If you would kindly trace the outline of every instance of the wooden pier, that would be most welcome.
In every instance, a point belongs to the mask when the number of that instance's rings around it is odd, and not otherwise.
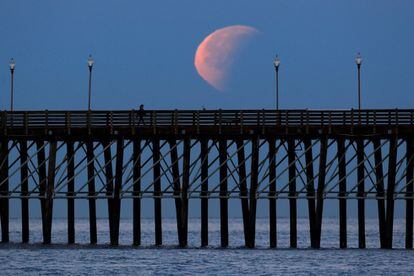
[[[188,225],[188,211],[195,199],[201,201],[200,215],[201,219],[200,246],[209,245],[208,228],[208,206],[213,198],[219,199],[221,247],[229,247],[228,214],[228,200],[238,200],[243,221],[245,247],[255,248],[256,209],[258,200],[268,201],[269,247],[277,248],[277,200],[287,200],[289,204],[290,236],[290,247],[297,248],[297,209],[298,199],[307,202],[310,231],[310,248],[320,248],[322,236],[321,231],[325,200],[337,201],[339,221],[338,247],[347,249],[347,205],[350,200],[357,200],[358,236],[358,248],[365,248],[365,204],[367,200],[377,201],[379,222],[378,231],[381,248],[393,248],[394,205],[396,200],[404,200],[406,205],[406,231],[405,248],[413,249],[413,236],[414,110],[393,109],[389,110],[143,110],[117,111],[24,111],[0,112],[0,218],[2,242],[9,242],[9,201],[13,198],[21,199],[22,243],[29,243],[29,199],[40,200],[44,244],[52,243],[53,202],[60,199],[67,201],[67,222],[68,244],[75,244],[75,205],[78,200],[88,200],[91,245],[97,243],[96,200],[107,200],[111,246],[119,244],[121,200],[132,197],[133,209],[133,245],[141,245],[141,199],[152,198],[154,203],[154,245],[162,245],[162,205],[164,200],[174,200],[177,223],[177,240],[180,247],[187,247]]]

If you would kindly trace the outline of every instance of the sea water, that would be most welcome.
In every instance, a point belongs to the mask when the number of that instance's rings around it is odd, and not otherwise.
[[[53,224],[52,245],[46,246],[42,245],[41,219],[30,219],[30,245],[21,245],[21,221],[17,219],[10,219],[10,243],[0,245],[0,274],[18,275],[23,274],[160,274],[282,274],[298,273],[303,274],[336,274],[341,273],[358,274],[362,273],[377,274],[402,273],[406,274],[414,272],[414,251],[404,249],[405,233],[405,223],[403,219],[396,219],[394,229],[394,250],[379,250],[378,220],[374,219],[366,219],[366,232],[367,250],[358,250],[357,219],[348,219],[348,249],[344,250],[339,249],[339,231],[337,218],[326,218],[323,220],[321,250],[309,249],[309,223],[306,218],[298,219],[298,249],[289,249],[289,218],[278,218],[277,225],[278,249],[269,249],[269,235],[268,218],[258,218],[256,229],[256,249],[243,249],[244,241],[242,219],[236,218],[229,218],[229,249],[220,249],[220,220],[215,218],[209,219],[209,247],[200,249],[200,218],[189,218],[188,249],[177,249],[177,226],[174,218],[163,218],[163,247],[154,247],[154,223],[152,219],[142,219],[142,247],[132,247],[132,220],[122,218],[120,228],[120,246],[114,248],[109,246],[109,228],[107,219],[97,220],[99,246],[89,246],[89,223],[87,219],[76,219],[76,244],[70,246],[65,244],[67,240],[67,221],[63,219],[54,219]]]

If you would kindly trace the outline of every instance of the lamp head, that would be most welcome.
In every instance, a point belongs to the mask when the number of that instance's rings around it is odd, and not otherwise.
[[[360,53],[358,52],[355,58],[355,61],[358,66],[360,66],[362,62],[362,58]]]
[[[12,57],[9,62],[10,71],[11,69],[13,71],[15,68],[15,61]]]
[[[88,67],[91,68],[93,67],[94,63],[94,61],[91,55],[89,55],[87,63],[88,63]]]
[[[280,59],[278,55],[276,55],[276,57],[274,61],[274,65],[276,69],[277,68],[280,66]]]

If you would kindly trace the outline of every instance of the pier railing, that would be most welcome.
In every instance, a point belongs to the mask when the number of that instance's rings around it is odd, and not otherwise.
[[[352,110],[247,110],[222,110],[158,110],[100,111],[16,111],[10,112],[4,111],[0,113],[0,127],[29,128],[59,128],[106,127],[130,127],[179,126],[299,126],[303,125],[330,126],[346,125],[350,126],[367,125],[376,126],[391,125],[395,126],[402,125],[414,125],[414,109],[408,109]]]

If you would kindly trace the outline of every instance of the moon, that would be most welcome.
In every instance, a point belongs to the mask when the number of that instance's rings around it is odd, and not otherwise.
[[[258,30],[252,27],[241,25],[233,25],[216,30],[205,38],[198,47],[195,55],[194,64],[198,73],[205,81],[218,90],[222,91],[226,89],[226,83],[231,70],[232,65],[234,62],[243,45],[253,37],[253,35],[258,33]]]

